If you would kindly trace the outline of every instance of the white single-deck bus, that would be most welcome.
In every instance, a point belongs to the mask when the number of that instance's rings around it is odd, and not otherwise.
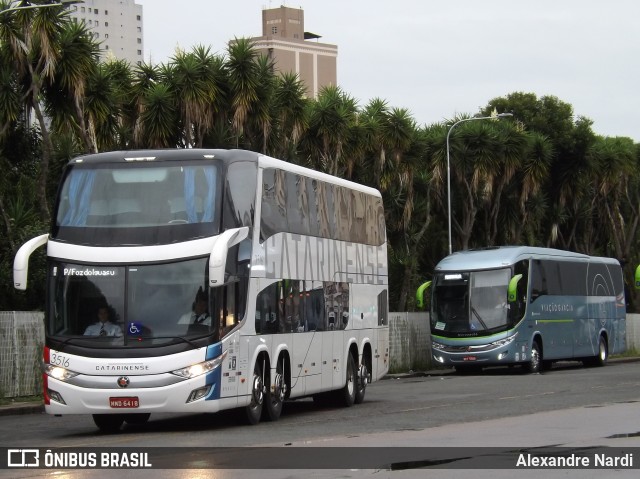
[[[437,364],[454,367],[461,371],[508,364],[523,364],[533,373],[559,360],[581,360],[588,364],[605,365],[609,354],[624,352],[626,343],[626,312],[622,271],[618,261],[610,258],[596,257],[554,249],[530,247],[500,247],[456,252],[437,263],[432,281],[422,284],[417,293],[418,304],[422,302],[425,289],[431,288],[431,308],[430,320],[433,357]]]
[[[367,383],[383,377],[389,367],[388,299],[386,237],[382,199],[377,190],[248,151],[189,149],[110,152],[79,157],[69,162],[60,184],[50,233],[33,239],[21,247],[14,261],[14,287],[25,290],[29,256],[39,246],[47,244],[46,340],[43,369],[45,407],[48,414],[92,414],[96,425],[103,431],[117,431],[123,423],[144,423],[153,412],[199,413],[244,407],[249,423],[279,419],[284,399],[311,396],[317,399],[333,396],[348,406],[363,400]]]

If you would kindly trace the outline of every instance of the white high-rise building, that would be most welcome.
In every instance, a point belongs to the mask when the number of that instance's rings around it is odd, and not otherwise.
[[[129,61],[132,65],[144,61],[144,39],[143,16],[143,6],[136,4],[134,0],[84,0],[83,3],[71,5],[68,8],[72,18],[85,22],[95,38],[100,44],[101,58],[105,59],[110,55]]]

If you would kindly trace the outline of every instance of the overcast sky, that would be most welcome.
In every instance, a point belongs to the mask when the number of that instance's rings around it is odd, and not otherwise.
[[[227,42],[235,37],[261,36],[261,10],[282,5],[305,10],[305,30],[321,35],[320,42],[338,45],[338,85],[363,107],[372,98],[381,97],[392,107],[407,108],[420,126],[446,121],[458,114],[474,114],[490,100],[516,91],[555,96],[573,106],[574,114],[592,119],[595,133],[605,136],[628,136],[640,143],[640,0],[299,0],[292,2],[259,0],[135,0],[144,6],[145,60],[157,63],[168,61],[177,46],[187,50],[198,44],[210,46],[214,53],[225,54]]]

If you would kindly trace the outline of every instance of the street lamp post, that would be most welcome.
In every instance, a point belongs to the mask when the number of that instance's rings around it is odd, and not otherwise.
[[[448,206],[448,240],[449,254],[452,254],[452,223],[451,200],[451,185],[450,162],[450,151],[449,140],[451,132],[458,124],[469,121],[495,119],[507,117],[512,117],[513,113],[501,113],[494,116],[476,117],[462,119],[452,124],[448,131],[446,138],[447,168],[447,184]]]

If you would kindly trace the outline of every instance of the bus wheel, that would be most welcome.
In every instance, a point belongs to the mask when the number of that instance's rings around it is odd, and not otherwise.
[[[528,372],[532,374],[539,373],[541,369],[542,361],[542,355],[540,351],[540,348],[537,341],[533,341],[531,349],[530,359],[528,363],[526,363],[526,368]]]
[[[119,431],[124,421],[124,415],[102,414],[93,414],[93,418],[94,422],[99,429],[103,433],[110,434],[115,433]]]
[[[150,417],[150,413],[136,413],[134,414],[128,414],[124,417],[124,421],[128,424],[133,425],[139,425],[144,424],[148,421]]]
[[[251,398],[250,404],[246,406],[245,410],[246,414],[246,418],[250,425],[254,425],[259,423],[261,416],[265,397],[264,384],[262,372],[262,368],[260,364],[260,360],[258,360],[255,365],[252,379]]]
[[[360,366],[357,377],[355,396],[354,400],[355,404],[359,404],[363,402],[366,390],[366,387],[370,377],[368,370],[364,363]]]
[[[281,414],[284,400],[285,400],[287,391],[287,386],[283,371],[282,363],[283,361],[279,362],[274,380],[273,389],[267,389],[264,414],[266,419],[272,421],[278,420]]]
[[[585,366],[596,366],[600,367],[606,365],[608,358],[608,348],[607,343],[604,337],[600,336],[599,340],[598,353],[595,357],[592,357],[585,360],[583,362]]]
[[[600,336],[599,345],[599,353],[596,359],[596,363],[598,366],[602,366],[606,365],[608,358],[608,347],[605,338],[602,336]]]
[[[346,407],[350,407],[354,404],[356,395],[356,388],[357,376],[355,364],[352,354],[348,354],[346,377],[346,383],[342,390],[342,395],[343,403]]]

